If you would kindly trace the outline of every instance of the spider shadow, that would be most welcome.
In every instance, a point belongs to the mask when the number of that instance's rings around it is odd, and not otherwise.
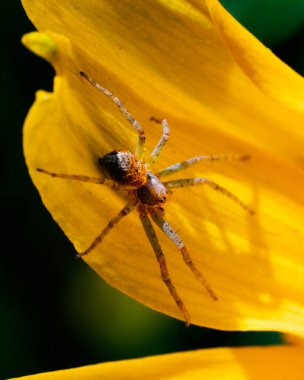
[[[222,265],[217,261],[218,266],[213,270],[219,275],[225,276],[229,282],[233,282],[238,281],[238,287],[246,289],[246,294],[241,294],[244,301],[248,300],[263,307],[270,308],[281,302],[278,297],[269,296],[257,282],[260,277],[262,284],[267,278],[267,282],[271,282],[273,275],[272,266],[269,257],[267,253],[269,248],[265,234],[259,222],[259,191],[255,187],[252,192],[252,199],[249,206],[255,211],[255,216],[245,212],[242,217],[244,220],[244,225],[247,232],[245,238],[247,243],[245,250],[238,249],[231,237],[231,232],[227,227],[227,218],[223,219],[221,212],[208,200],[208,194],[205,190],[200,192],[203,200],[202,219],[200,225],[195,227],[199,228],[204,240],[204,246],[211,247],[210,251],[217,252],[217,247],[214,241],[214,234],[211,235],[207,223],[212,223],[213,227],[218,238],[224,246],[224,253],[221,252],[223,261],[231,260],[231,267],[238,268],[238,272],[242,274],[242,267],[245,274],[250,274],[247,278],[242,275],[236,274],[235,278],[231,277],[234,275],[227,273],[227,263]],[[236,305],[243,300],[241,298],[239,301],[231,302],[230,307],[229,314],[232,319],[235,313],[237,320],[240,316],[240,308]],[[248,261],[250,264],[255,263],[254,267],[248,267]],[[250,273],[254,274],[254,280],[251,278]],[[216,289],[216,283],[211,285],[217,290]],[[171,219],[169,214],[165,217]],[[191,225],[191,219],[187,222]],[[182,236],[182,227],[180,230]],[[209,257],[208,261],[212,261]],[[235,312],[232,311],[235,307]]]

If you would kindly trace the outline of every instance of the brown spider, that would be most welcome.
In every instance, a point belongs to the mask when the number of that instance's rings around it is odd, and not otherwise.
[[[162,230],[180,251],[185,263],[214,300],[219,299],[192,259],[183,241],[164,218],[164,208],[169,192],[173,189],[184,187],[200,185],[207,185],[225,195],[237,203],[248,212],[253,213],[245,204],[229,191],[207,178],[189,178],[162,182],[163,178],[183,170],[201,161],[211,162],[220,160],[235,159],[243,160],[248,159],[248,155],[235,157],[226,155],[197,156],[175,164],[153,174],[151,170],[153,165],[157,160],[169,137],[169,129],[166,119],[162,120],[163,134],[152,152],[148,161],[144,163],[142,159],[145,140],[145,134],[143,128],[132,116],[120,100],[112,93],[97,83],[85,73],[79,73],[95,87],[111,98],[138,134],[138,141],[135,154],[125,150],[115,150],[98,159],[99,165],[104,178],[96,178],[79,175],[61,174],[52,172],[39,168],[37,170],[50,176],[55,177],[99,184],[103,184],[106,178],[115,182],[118,188],[126,190],[130,200],[123,208],[105,227],[86,250],[77,255],[82,256],[89,254],[104,238],[118,222],[136,208],[146,234],[155,254],[160,267],[161,277],[188,325],[190,324],[189,314],[170,277],[165,257],[150,219]]]

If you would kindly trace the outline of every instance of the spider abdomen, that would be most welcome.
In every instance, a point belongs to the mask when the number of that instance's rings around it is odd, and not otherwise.
[[[142,161],[138,160],[134,154],[126,150],[115,150],[98,159],[99,164],[106,177],[113,180],[122,186],[128,189],[134,190],[139,188],[144,185],[147,181],[147,171]]]
[[[162,183],[159,178],[152,174],[153,173],[147,172],[147,180],[146,184],[141,187],[137,190],[137,195],[141,202],[146,205],[150,206],[154,206],[162,204],[166,202],[168,196],[168,192],[166,188]]]

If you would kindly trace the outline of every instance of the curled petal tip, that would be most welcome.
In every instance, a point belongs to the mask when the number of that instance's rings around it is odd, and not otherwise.
[[[31,51],[35,54],[45,59],[51,63],[54,61],[54,57],[57,49],[56,45],[51,37],[44,33],[36,32],[31,32],[24,35],[21,40],[22,44]]]

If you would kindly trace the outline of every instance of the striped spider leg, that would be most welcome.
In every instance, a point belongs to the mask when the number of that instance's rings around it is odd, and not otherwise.
[[[135,156],[139,159],[141,159],[143,155],[143,151],[146,139],[144,131],[142,127],[137,120],[135,120],[119,98],[112,93],[108,90],[96,82],[84,72],[80,72],[80,75],[84,77],[91,85],[99,90],[112,99],[112,100],[120,110],[125,117],[129,122],[133,128],[137,131],[138,135],[138,141],[135,152]]]
[[[79,73],[93,86],[111,98],[138,134],[138,140],[135,153],[122,149],[111,152],[97,159],[102,174],[102,178],[90,177],[84,175],[55,173],[41,168],[36,170],[53,177],[97,184],[104,184],[106,179],[111,180],[115,185],[117,189],[122,188],[127,194],[128,203],[122,208],[118,214],[111,219],[92,242],[87,249],[77,255],[81,257],[89,254],[100,244],[106,236],[117,224],[122,219],[136,209],[145,232],[153,250],[159,265],[161,277],[168,290],[175,302],[187,325],[191,324],[188,310],[171,279],[164,254],[157,237],[152,221],[173,243],[180,252],[183,260],[193,274],[214,300],[218,299],[215,293],[191,257],[182,239],[164,218],[164,206],[167,201],[169,190],[176,188],[206,184],[233,200],[246,210],[253,213],[247,206],[232,193],[208,179],[202,178],[191,178],[162,182],[161,178],[177,173],[201,161],[209,162],[233,159],[245,160],[249,156],[230,156],[226,155],[198,156],[170,166],[153,175],[152,168],[160,155],[169,138],[170,132],[166,118],[162,122],[163,133],[146,163],[142,160],[145,141],[145,134],[141,125],[137,122],[119,99],[112,93],[97,83],[85,73]]]

